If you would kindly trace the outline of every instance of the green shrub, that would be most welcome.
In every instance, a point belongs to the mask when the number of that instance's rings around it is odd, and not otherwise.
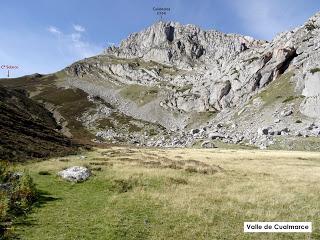
[[[284,101],[283,99],[283,103],[290,102],[296,99],[297,98],[299,97],[296,96],[291,96],[287,97]]]
[[[129,191],[140,184],[140,180],[136,178],[131,177],[127,179],[117,179],[113,180],[112,187],[111,185],[111,190],[115,191],[119,193],[124,193]]]
[[[0,162],[0,183],[3,183],[7,181],[9,176],[8,167],[8,163],[2,162]]]
[[[185,179],[181,178],[176,178],[170,177],[169,180],[169,182],[173,184],[177,184],[178,186],[178,184],[187,185],[188,183],[189,182]]]
[[[4,163],[0,163],[0,183],[9,185],[4,189],[0,189],[0,239],[8,239],[12,234],[7,228],[7,227],[15,217],[19,215],[26,214],[30,209],[32,205],[37,199],[37,193],[35,185],[31,177],[26,173],[13,175],[15,174],[9,170],[8,164]]]
[[[317,28],[314,23],[309,23],[307,24],[306,25],[306,29],[309,31],[315,30]]]
[[[186,172],[191,173],[197,173],[198,171],[195,167],[189,166],[185,169]]]
[[[314,68],[310,70],[310,73],[315,74],[313,73],[320,72],[320,68]]]
[[[10,194],[10,210],[17,214],[25,214],[30,208],[32,204],[36,201],[37,197],[37,192],[35,186],[32,179],[28,174],[24,173],[16,183],[13,188]]]
[[[50,175],[52,174],[48,171],[39,171],[38,174],[41,175]]]
[[[0,191],[0,223],[6,221],[8,217],[9,205],[9,200],[7,196],[7,195]]]

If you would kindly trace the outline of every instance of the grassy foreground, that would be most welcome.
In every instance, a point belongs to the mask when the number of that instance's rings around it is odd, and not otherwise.
[[[27,164],[19,167],[29,171],[42,195],[40,205],[24,220],[17,220],[15,232],[23,239],[50,239],[203,239],[320,239],[320,154],[309,152],[282,152],[278,151],[179,149],[164,150],[158,149],[134,149],[113,147],[109,149],[101,149],[86,153],[86,158],[81,160],[79,156],[52,159],[47,161]],[[243,221],[313,221],[313,234],[263,234],[259,233],[243,234]],[[57,178],[56,173],[63,168],[76,165],[87,165],[93,169],[94,176],[84,183],[72,184]]]

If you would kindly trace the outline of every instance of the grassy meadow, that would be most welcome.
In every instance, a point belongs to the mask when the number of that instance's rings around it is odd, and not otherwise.
[[[29,172],[41,193],[40,201],[26,218],[18,218],[15,222],[15,233],[22,239],[42,240],[47,239],[172,239],[290,239],[320,239],[320,154],[311,152],[296,152],[245,150],[197,149],[143,149],[112,147],[108,149],[97,149],[82,154],[87,157],[81,160],[80,155],[29,163],[16,167]],[[243,221],[313,221],[313,234],[283,234],[243,233]],[[76,184],[63,181],[55,175],[60,170],[73,165],[89,166],[94,174],[88,181]]]

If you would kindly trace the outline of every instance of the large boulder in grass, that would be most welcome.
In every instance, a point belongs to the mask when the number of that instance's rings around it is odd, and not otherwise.
[[[68,181],[77,182],[81,182],[85,181],[91,176],[91,172],[88,168],[79,166],[73,166],[75,167],[71,167],[59,172],[58,175],[64,179]]]

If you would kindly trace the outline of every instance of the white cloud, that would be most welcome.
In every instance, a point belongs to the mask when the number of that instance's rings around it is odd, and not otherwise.
[[[9,47],[0,49],[0,64],[14,65],[19,66],[19,69],[10,72],[11,77],[16,77],[37,72],[40,73],[49,73],[57,71],[64,68],[74,62],[84,58],[96,55],[102,52],[104,47],[96,44],[90,41],[86,38],[85,32],[76,31],[73,27],[71,32],[65,32],[57,27],[55,26],[49,26],[44,30],[43,28],[38,31],[30,31],[30,29],[9,30],[4,28],[0,28],[0,36],[6,36],[6,38],[0,38],[0,45]],[[0,73],[0,78],[6,76],[7,72],[2,70]],[[16,41],[21,38],[22,34],[24,37],[23,41]]]
[[[238,16],[242,20],[242,24],[245,29],[256,37],[266,39],[272,39],[277,33],[288,30],[292,27],[293,22],[292,19],[295,19],[295,13],[294,9],[290,6],[290,2],[286,1],[270,0],[247,0],[237,1],[229,0],[228,3],[235,11]]]
[[[117,44],[113,42],[108,42],[105,44],[109,47],[110,46],[115,46]]]
[[[78,25],[73,25],[73,27],[74,31],[70,33],[67,34],[62,32],[55,27],[50,27],[48,28],[49,32],[58,37],[57,39],[58,43],[57,45],[60,52],[65,55],[69,55],[74,56],[74,59],[85,58],[90,57],[99,53],[100,52],[102,52],[102,48],[85,40],[83,36],[85,32],[85,30],[82,26]]]
[[[61,33],[61,31],[57,28],[53,26],[49,26],[47,30],[51,33],[54,34],[60,35]]]
[[[74,30],[78,32],[85,32],[86,30],[83,26],[76,24],[74,25],[73,26]]]
[[[71,57],[67,56],[65,57],[61,55],[56,46],[59,36],[56,32],[49,34],[44,34],[44,29],[41,29],[41,32],[32,32],[28,29],[19,29],[19,31],[9,31],[5,29],[0,29],[0,36],[6,35],[6,38],[0,39],[0,45],[9,46],[0,50],[0,64],[4,64],[18,66],[18,69],[10,71],[10,77],[16,77],[36,73],[47,73],[54,72],[63,68],[73,62]],[[0,78],[5,76],[6,72],[0,70]],[[23,36],[23,41],[16,41],[19,39]]]

